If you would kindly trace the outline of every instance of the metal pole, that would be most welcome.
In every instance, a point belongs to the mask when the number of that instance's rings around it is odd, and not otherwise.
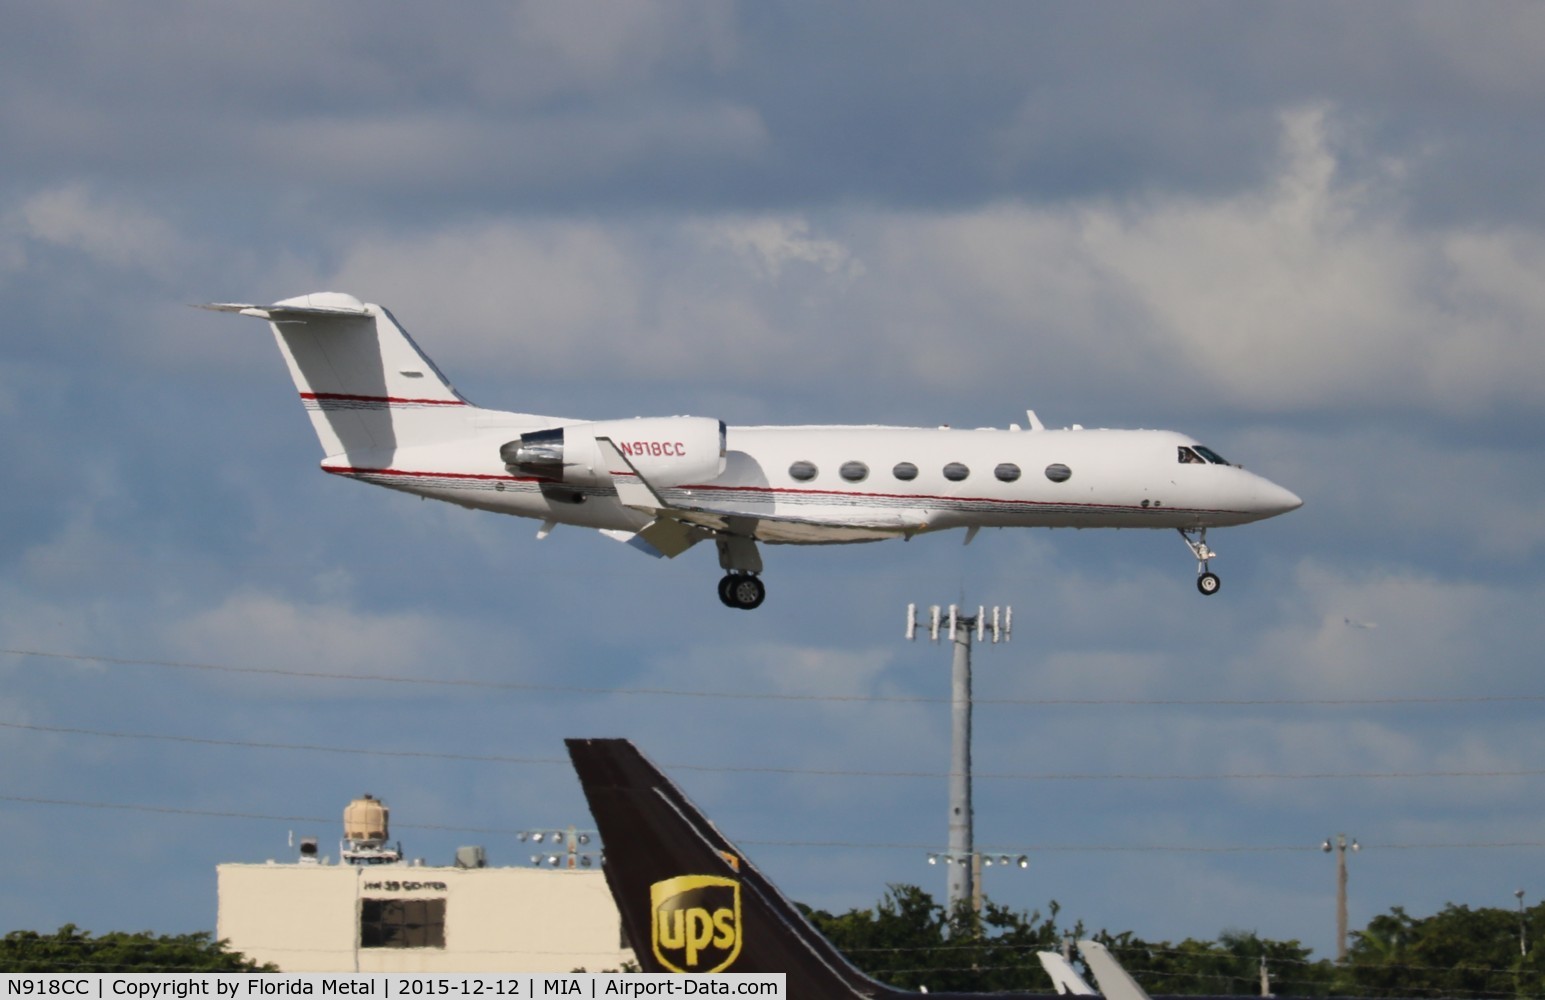
[[[1348,879],[1346,858],[1347,842],[1345,834],[1338,834],[1336,847],[1337,855],[1337,964],[1344,964],[1347,959],[1347,922],[1347,885]]]
[[[1330,839],[1324,840],[1321,846],[1322,851],[1329,853],[1334,850],[1337,856],[1337,963],[1343,965],[1346,961],[1348,952],[1347,945],[1347,851],[1357,852],[1359,848],[1358,842],[1353,838],[1349,846],[1347,837],[1344,833],[1337,835],[1334,845]]]
[[[1524,890],[1520,888],[1514,894],[1518,902],[1519,922],[1519,939],[1521,956],[1527,957],[1526,938],[1526,918],[1524,904]]]
[[[973,619],[962,617],[956,621],[952,639],[954,643],[952,670],[952,762],[949,783],[949,851],[955,863],[948,867],[947,905],[952,916],[962,902],[974,903],[976,882],[971,781],[971,631],[975,624]]]

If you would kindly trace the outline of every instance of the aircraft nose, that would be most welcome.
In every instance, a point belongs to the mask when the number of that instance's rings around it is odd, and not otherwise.
[[[1295,510],[1303,505],[1303,500],[1293,492],[1261,477],[1257,485],[1256,505],[1263,517],[1272,517]]]

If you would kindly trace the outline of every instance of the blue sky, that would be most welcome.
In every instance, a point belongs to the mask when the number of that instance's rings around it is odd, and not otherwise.
[[[561,738],[627,735],[664,766],[796,899],[833,910],[873,904],[890,882],[944,889],[923,855],[945,841],[949,652],[901,636],[906,603],[1013,604],[1015,641],[977,656],[977,830],[980,846],[1030,854],[1031,868],[987,880],[994,899],[1156,939],[1252,930],[1333,953],[1334,866],[1317,845],[1342,830],[1365,845],[1352,862],[1352,926],[1394,906],[1510,905],[1516,887],[1539,899],[1542,607],[1545,203],[1538,112],[1545,13],[1537,4],[477,3],[443,9],[289,3],[0,5],[0,303],[0,461],[0,751],[2,928],[212,929],[215,863],[286,856],[288,831],[334,838],[343,804],[364,791],[387,799],[408,853],[446,863],[459,843],[484,843],[494,864],[525,859],[509,830],[587,821]],[[1047,423],[1181,429],[1305,497],[1298,513],[1212,537],[1224,591],[1202,600],[1181,542],[1169,533],[994,532],[847,548],[766,550],[769,601],[754,615],[723,610],[709,553],[658,564],[600,536],[436,505],[318,474],[316,443],[263,324],[186,308],[215,299],[263,302],[328,288],[386,304],[466,395],[485,406],[598,417],[693,413],[738,422],[866,422],[1005,426],[1033,406]]]

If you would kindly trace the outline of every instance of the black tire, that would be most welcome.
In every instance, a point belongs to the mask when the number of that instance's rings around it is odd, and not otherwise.
[[[1215,573],[1207,572],[1200,575],[1197,580],[1197,588],[1202,595],[1206,596],[1210,596],[1217,593],[1222,583],[1219,578]]]
[[[731,581],[726,589],[730,606],[746,610],[752,610],[760,606],[766,598],[766,586],[756,577],[747,575],[729,577]]]
[[[737,607],[731,593],[731,589],[737,578],[733,575],[726,575],[718,582],[718,594],[719,598],[724,605],[728,607]]]

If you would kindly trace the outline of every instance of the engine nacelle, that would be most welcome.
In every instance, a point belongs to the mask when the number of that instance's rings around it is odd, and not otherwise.
[[[501,446],[500,455],[511,474],[536,476],[553,481],[581,485],[608,485],[612,480],[595,439],[610,438],[648,483],[662,487],[710,481],[723,473],[726,462],[725,423],[711,418],[679,416],[671,417],[589,422],[530,432]]]

